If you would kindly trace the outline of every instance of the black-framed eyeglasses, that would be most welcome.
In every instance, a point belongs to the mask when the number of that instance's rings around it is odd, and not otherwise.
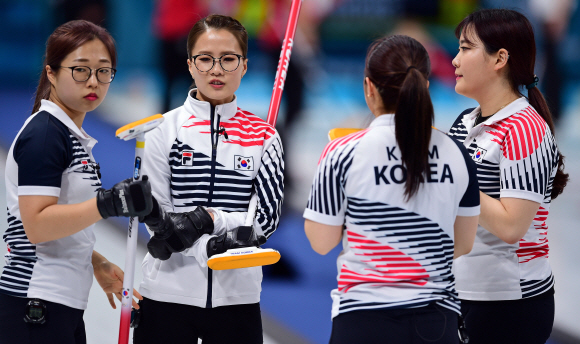
[[[212,69],[215,64],[215,60],[218,60],[222,69],[227,72],[233,72],[239,67],[241,59],[245,58],[241,55],[237,54],[229,54],[223,55],[218,58],[212,56],[208,54],[199,54],[191,57],[196,68],[201,72],[206,72]]]
[[[61,66],[62,68],[66,68],[71,69],[73,79],[78,82],[84,82],[88,80],[91,76],[93,71],[94,70],[87,66],[77,66],[69,67]],[[95,69],[95,71],[98,82],[106,84],[111,83],[115,77],[116,69],[109,67],[100,67],[102,68]]]

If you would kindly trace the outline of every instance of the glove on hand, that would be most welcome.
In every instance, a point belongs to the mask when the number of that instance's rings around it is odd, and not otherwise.
[[[152,201],[151,186],[146,175],[141,180],[135,181],[128,179],[121,181],[108,190],[100,188],[97,192],[97,207],[100,214],[104,219],[113,216],[125,216],[129,217],[138,216],[143,216],[150,213],[153,205]]]
[[[153,205],[152,210],[148,215],[139,217],[139,221],[146,224],[154,233],[147,245],[148,250],[153,257],[163,260],[169,259],[172,253],[169,248],[165,240],[168,236],[168,232],[172,231],[170,227],[169,222],[166,218],[168,217],[167,212],[160,208],[156,199],[153,196]]]
[[[258,247],[266,242],[266,237],[262,235],[258,236],[255,232],[252,226],[242,226],[229,230],[220,236],[211,238],[207,244],[207,254],[208,258],[216,254],[220,254],[226,252],[228,249],[250,247]]]
[[[167,219],[168,213],[164,210],[160,208],[158,203],[154,196],[152,196],[152,209],[150,213],[144,216],[139,216],[139,222],[146,224],[150,230],[164,238],[168,236],[167,232],[171,230],[170,225]]]
[[[192,211],[185,213],[168,213],[157,206],[157,214],[155,214],[155,210],[149,215],[142,219],[154,233],[147,245],[149,253],[155,258],[166,260],[170,257],[172,253],[180,252],[191,247],[204,234],[211,234],[214,228],[212,219],[208,212],[202,207],[198,207]]]
[[[148,251],[154,258],[159,259],[164,261],[170,258],[171,254],[173,253],[170,248],[165,239],[160,238],[156,233],[151,238],[147,244]]]

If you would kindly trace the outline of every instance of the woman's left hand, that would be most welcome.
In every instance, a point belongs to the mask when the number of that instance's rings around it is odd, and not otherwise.
[[[122,298],[122,293],[124,273],[118,266],[108,261],[102,261],[94,266],[94,275],[97,281],[106,294],[109,302],[114,310],[116,307],[113,297],[114,294],[120,302]],[[144,299],[136,289],[133,289],[133,296],[140,300]],[[139,305],[133,297],[132,304],[133,308],[139,309]]]

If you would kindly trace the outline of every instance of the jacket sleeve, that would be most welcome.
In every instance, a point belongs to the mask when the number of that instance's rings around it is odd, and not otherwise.
[[[143,175],[147,175],[151,184],[153,194],[161,207],[168,212],[173,212],[174,210],[171,198],[170,181],[171,172],[170,167],[170,148],[168,141],[167,132],[167,128],[162,125],[147,133],[145,143],[143,165]]]
[[[306,219],[322,224],[334,226],[340,226],[344,224],[347,205],[347,198],[345,187],[355,154],[355,150],[358,144],[357,141],[347,143],[350,137],[343,138],[334,140],[327,144],[321,155],[316,173],[313,180],[307,204],[303,216]]]
[[[277,228],[279,224],[280,215],[283,198],[284,187],[283,183],[284,177],[284,156],[282,144],[277,132],[266,140],[262,154],[260,167],[253,183],[253,192],[258,198],[256,214],[254,221],[254,227],[257,232],[263,233],[268,239]],[[214,231],[212,236],[204,235],[189,249],[181,253],[187,256],[194,256],[203,267],[207,266],[207,256],[206,247],[208,240],[215,236],[222,234],[228,230],[239,226],[243,226],[248,212],[227,212],[208,207],[208,211],[212,212],[214,216]]]
[[[256,216],[254,220],[254,228],[262,231],[266,238],[269,238],[277,228],[279,224],[282,203],[284,192],[284,154],[281,140],[277,132],[268,140],[262,155],[260,168],[254,182],[253,189],[258,198]]]
[[[550,202],[553,178],[555,177],[559,155],[554,137],[545,121],[533,111],[529,113],[516,114],[503,121],[502,125],[507,128],[505,137],[501,142],[501,153],[499,166],[501,187],[500,198],[516,198],[528,200],[539,203]]]

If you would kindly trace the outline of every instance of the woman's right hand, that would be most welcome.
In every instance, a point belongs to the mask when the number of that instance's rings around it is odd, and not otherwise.
[[[204,207],[200,206],[196,207],[193,211],[182,213],[171,213],[167,212],[158,206],[157,201],[151,215],[138,219],[146,224],[150,230],[154,233],[147,245],[149,253],[155,258],[163,260],[169,259],[172,253],[181,252],[189,248],[204,234],[211,234],[214,229],[213,219]]]
[[[97,264],[93,263],[94,273],[95,278],[107,296],[110,304],[113,309],[117,309],[114,300],[114,296],[120,301],[122,302],[122,297],[124,273],[116,264],[108,261],[104,259]],[[135,299],[142,300],[142,297],[136,289],[133,289],[133,293],[132,306],[137,309],[139,309],[139,305]]]
[[[141,180],[135,181],[128,179],[121,181],[108,190],[103,189],[99,189],[97,195],[97,207],[99,212],[104,219],[113,216],[122,216],[131,217],[144,216],[149,214],[153,207],[153,203],[151,190],[151,186],[145,174]]]

